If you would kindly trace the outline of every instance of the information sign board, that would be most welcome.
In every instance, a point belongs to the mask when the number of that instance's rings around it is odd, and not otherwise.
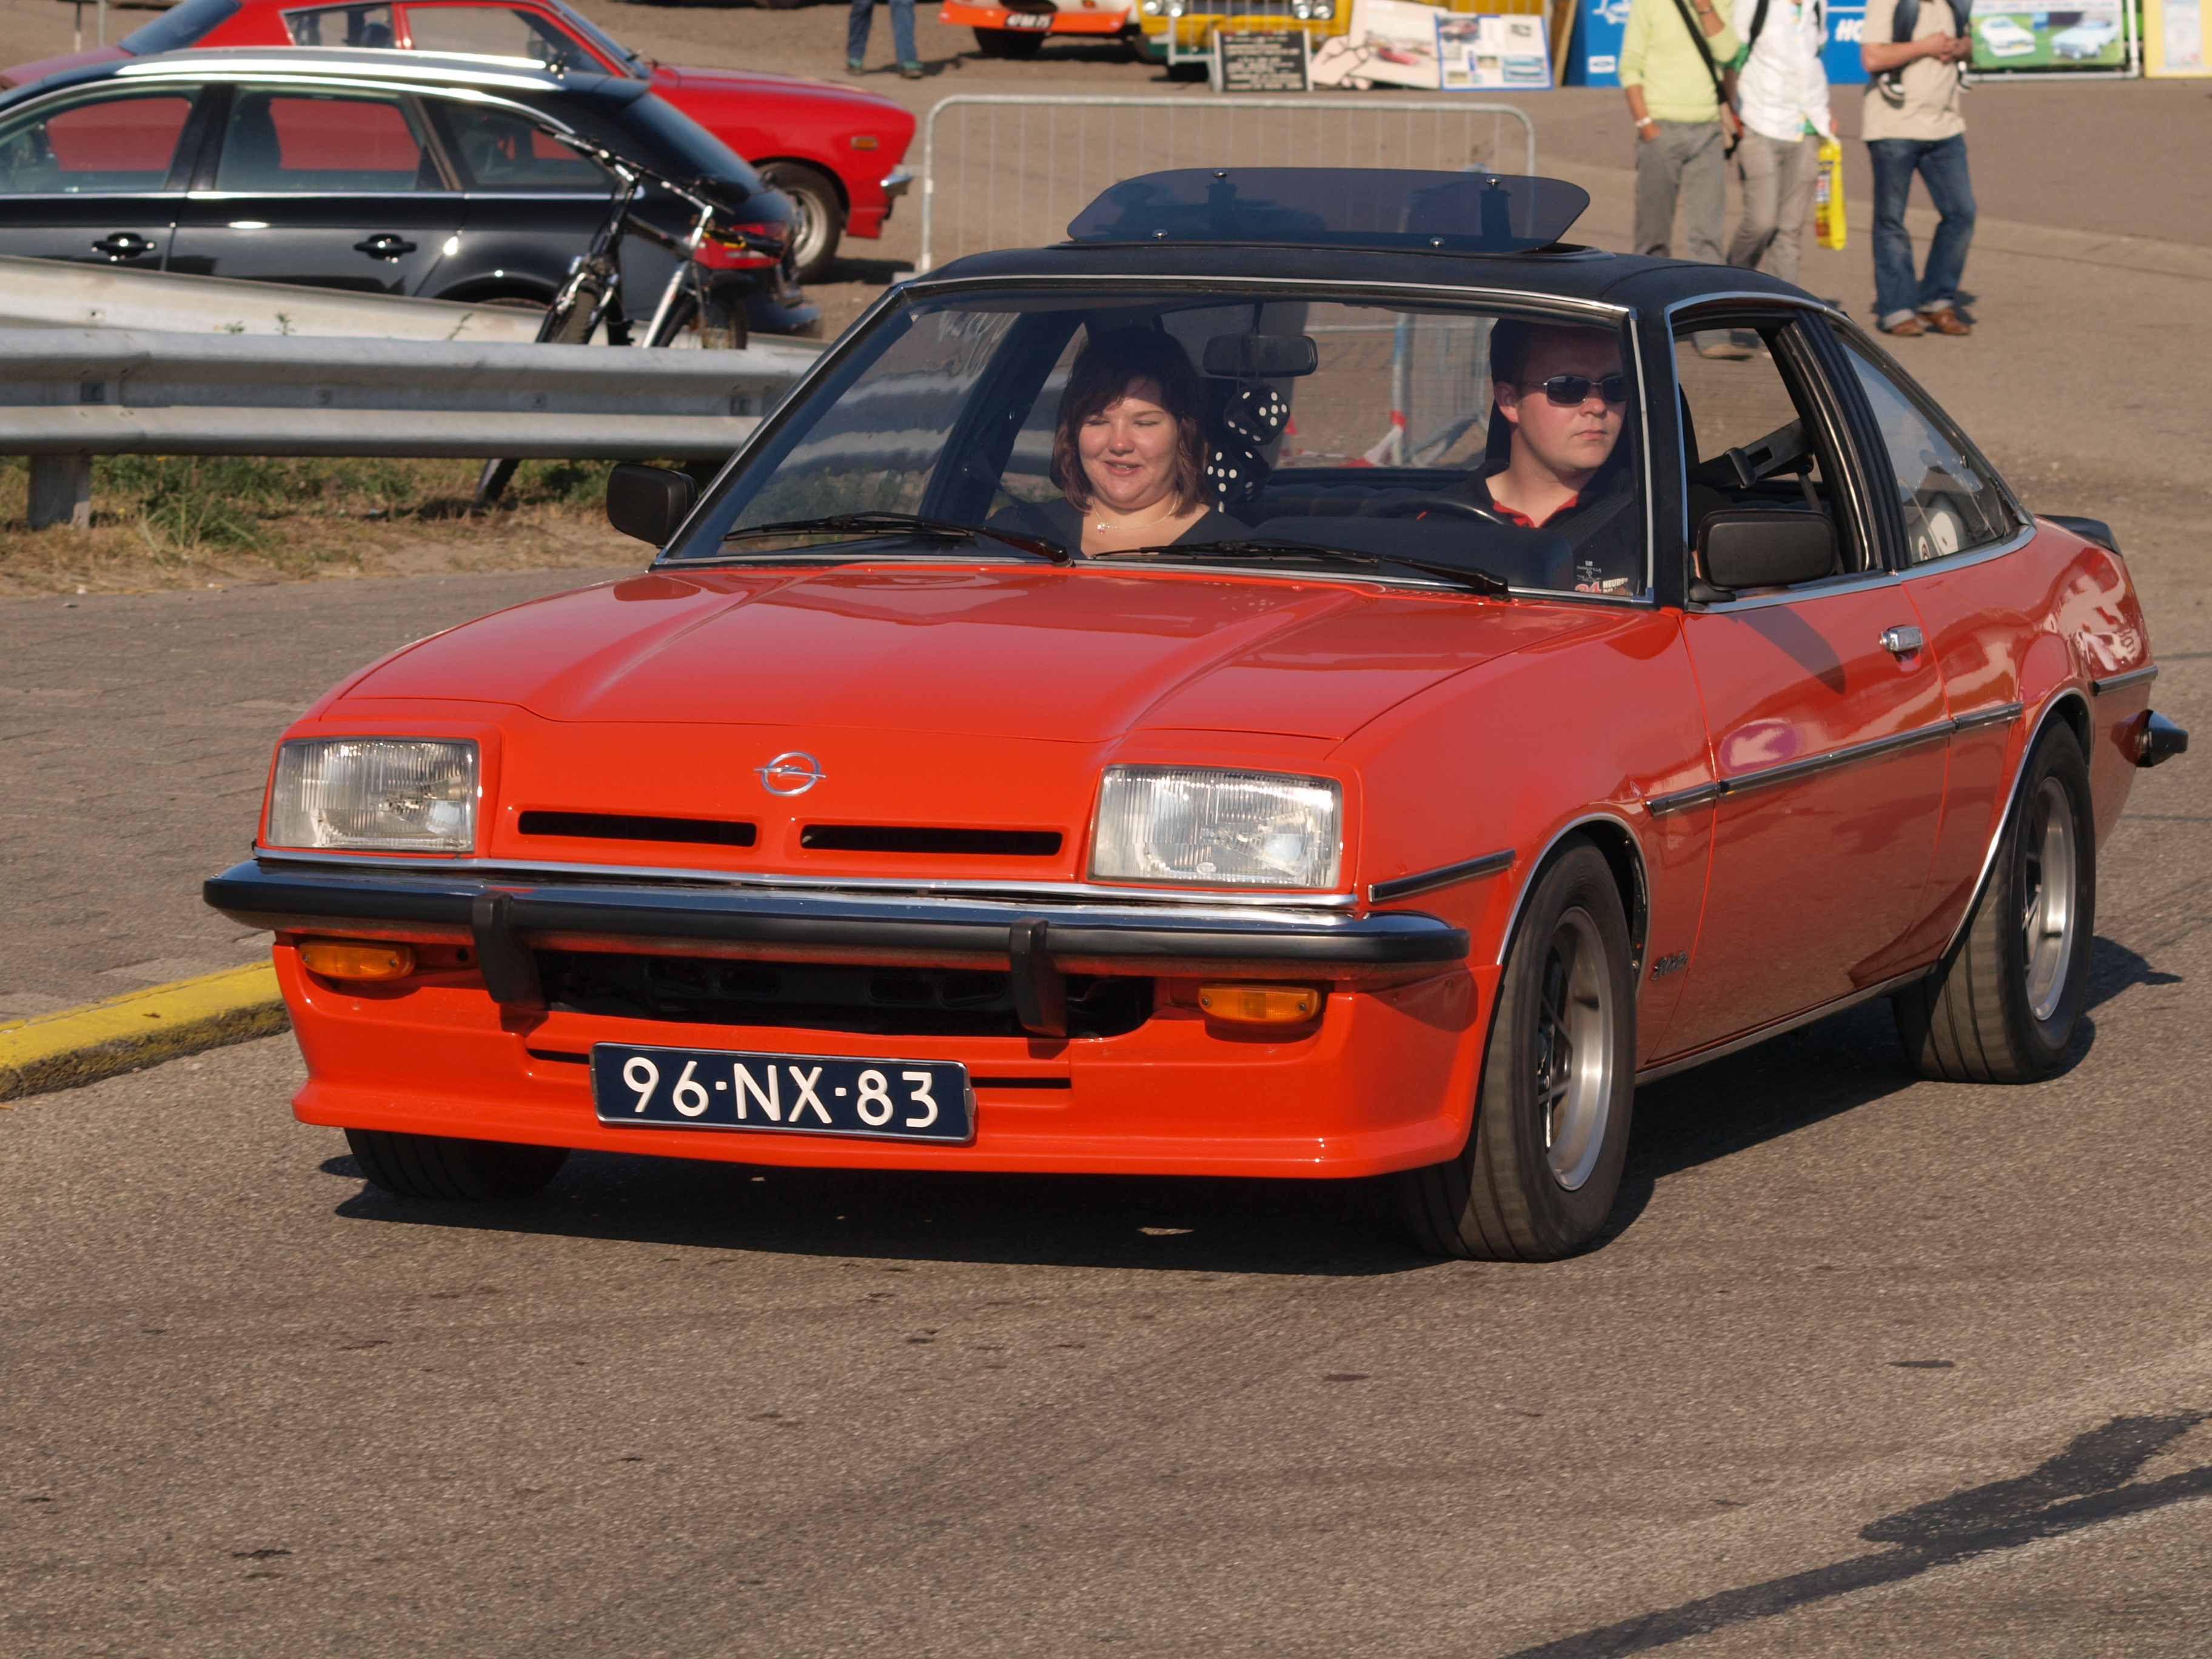
[[[1216,61],[1215,82],[1222,93],[1286,93],[1310,91],[1310,49],[1304,28],[1220,31],[1214,31]]]

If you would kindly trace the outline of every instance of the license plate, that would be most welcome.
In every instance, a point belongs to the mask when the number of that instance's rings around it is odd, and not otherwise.
[[[1010,12],[1006,15],[1004,26],[1010,29],[1049,30],[1054,20],[1054,14]]]
[[[602,1042],[592,1048],[591,1072],[595,1111],[602,1123],[896,1139],[966,1145],[974,1139],[974,1114],[965,1066],[955,1063],[641,1047]]]

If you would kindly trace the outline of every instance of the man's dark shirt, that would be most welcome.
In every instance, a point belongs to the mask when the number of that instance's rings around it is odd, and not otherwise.
[[[1644,531],[1632,469],[1626,464],[1610,459],[1582,490],[1537,526],[1523,514],[1493,500],[1488,481],[1508,467],[1510,461],[1502,458],[1488,461],[1478,475],[1435,494],[1448,499],[1465,501],[1498,523],[1554,531],[1565,537],[1571,548],[1573,582],[1578,591],[1628,593],[1640,591],[1644,585]]]

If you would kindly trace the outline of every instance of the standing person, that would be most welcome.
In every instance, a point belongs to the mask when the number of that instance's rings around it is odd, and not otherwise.
[[[1760,269],[1793,285],[1798,280],[1802,235],[1818,173],[1820,140],[1832,135],[1827,81],[1820,56],[1827,37],[1824,0],[1758,0],[1746,38],[1749,54],[1739,76],[1741,134],[1737,160],[1743,186],[1743,216],[1729,249],[1728,262],[1735,267]]]
[[[921,79],[925,70],[917,55],[915,35],[914,0],[889,0],[894,46],[902,78]],[[848,72],[859,75],[864,70],[866,52],[871,31],[875,0],[851,0],[848,35]]]
[[[1878,325],[1885,333],[1908,337],[1930,332],[1964,337],[1972,330],[1954,308],[1976,217],[1960,101],[1965,66],[1972,53],[1966,0],[1868,0],[1860,55],[1869,75],[1862,125],[1874,173],[1875,207],[1874,249]],[[1923,271],[1916,283],[1911,242],[1903,222],[1914,172],[1918,172],[1941,217]]]
[[[1741,45],[1731,27],[1730,0],[1632,0],[1618,68],[1638,138],[1633,246],[1638,254],[1669,258],[1679,199],[1683,225],[1684,258],[1719,264],[1725,211],[1725,169],[1734,116],[1729,108],[1734,66],[1741,60]],[[1750,354],[1723,332],[1697,336],[1698,349],[1705,356],[1741,357]]]

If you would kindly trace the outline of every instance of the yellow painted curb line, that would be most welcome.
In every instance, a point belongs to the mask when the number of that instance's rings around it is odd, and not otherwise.
[[[126,994],[104,1000],[0,1027],[0,1103],[79,1085],[212,1048],[271,1035],[289,1028],[272,966],[265,962]]]

